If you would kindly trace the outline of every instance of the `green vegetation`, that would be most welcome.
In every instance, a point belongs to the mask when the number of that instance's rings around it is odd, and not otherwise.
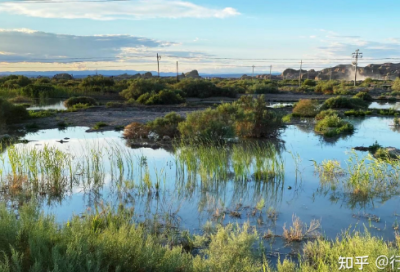
[[[185,102],[185,99],[181,97],[181,92],[177,91],[169,90],[163,90],[157,93],[147,93],[140,95],[136,101],[137,102],[146,105],[154,105],[159,104],[157,105],[168,104],[179,104]]]
[[[237,101],[231,104],[225,103],[219,106],[215,109],[209,109],[188,114],[186,120],[179,125],[180,136],[185,139],[206,140],[218,141],[224,139],[236,137],[243,138],[259,138],[272,136],[277,134],[279,128],[282,124],[281,117],[270,111],[266,107],[265,97],[262,95],[254,99],[250,96],[243,96]]]
[[[368,111],[361,110],[357,110],[351,109],[353,110],[345,111],[344,114],[345,116],[349,116],[364,117],[364,116],[372,114],[372,111],[366,110]]]
[[[18,96],[14,97],[7,100],[11,103],[32,103],[32,99],[22,96]]]
[[[98,130],[104,127],[108,126],[108,124],[104,122],[97,122],[93,127],[93,129]]]
[[[368,104],[363,100],[359,98],[349,98],[341,96],[337,96],[339,97],[334,97],[330,98],[323,103],[321,109],[332,109],[339,108],[354,109],[367,108]]]
[[[165,136],[174,137],[178,135],[179,135],[178,127],[179,123],[184,121],[185,119],[178,114],[174,112],[170,112],[163,117],[157,118],[155,120],[151,121],[146,124],[150,131],[152,131],[156,133],[161,136]]]
[[[317,115],[318,111],[319,104],[318,101],[314,100],[306,99],[302,99],[297,103],[296,103],[293,109],[293,116],[296,117],[314,117]]]
[[[21,121],[25,119],[29,118],[29,116],[28,112],[25,107],[18,105],[14,105],[11,103],[7,101],[0,98],[0,120],[8,124],[9,124]]]
[[[106,105],[107,108],[122,108],[126,106],[126,104],[119,102],[107,102]]]
[[[365,101],[372,101],[373,99],[371,95],[369,93],[365,92],[360,92],[358,93],[352,97],[355,98],[359,98]]]
[[[351,133],[355,130],[354,129],[353,125],[349,124],[349,123],[342,120],[339,116],[335,115],[329,115],[318,121],[315,127],[315,131],[318,133],[322,134],[326,137],[333,137],[338,136],[342,134],[347,134]]]
[[[315,120],[321,120],[328,116],[332,116],[335,115],[339,116],[339,112],[335,110],[331,109],[327,109],[329,110],[324,110],[320,112],[316,115]]]
[[[388,109],[382,109],[378,111],[380,112],[377,112],[381,115],[388,116],[398,116],[399,114],[399,112],[392,108]]]
[[[98,104],[96,100],[94,98],[88,97],[72,97],[65,101],[64,102],[65,107],[69,108],[73,108],[74,106],[79,105],[94,106]]]
[[[391,89],[395,92],[400,92],[400,78],[396,78],[392,85],[392,88]]]
[[[393,120],[394,124],[395,125],[393,126],[398,127],[400,126],[400,118],[394,118],[394,122]]]

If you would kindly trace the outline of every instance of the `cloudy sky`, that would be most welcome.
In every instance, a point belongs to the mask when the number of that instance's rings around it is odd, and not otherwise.
[[[181,72],[196,69],[203,73],[251,73],[253,64],[257,73],[268,72],[271,64],[273,71],[279,72],[286,68],[298,68],[302,59],[306,69],[319,69],[342,63],[351,63],[351,53],[358,49],[365,54],[360,66],[371,63],[400,62],[400,36],[397,22],[400,0],[371,1],[367,0],[337,0],[328,2],[317,0],[288,0],[284,1],[258,0],[247,1],[239,0],[222,0],[218,1],[204,0],[124,0],[0,0],[0,71],[103,70],[131,70],[157,71],[156,54],[161,54],[160,69],[164,72],[174,72],[178,60]]]

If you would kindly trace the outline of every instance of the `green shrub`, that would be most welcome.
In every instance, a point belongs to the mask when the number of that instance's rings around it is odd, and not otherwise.
[[[156,118],[155,120],[151,121],[146,124],[149,129],[150,130],[156,133],[161,136],[167,136],[174,137],[178,135],[179,134],[178,127],[179,123],[184,121],[185,119],[178,114],[174,112],[170,112],[163,117]]]
[[[106,104],[106,108],[122,108],[126,106],[124,103],[118,102],[107,102]]]
[[[334,81],[319,81],[315,88],[315,92],[318,93],[329,94],[333,94],[334,88],[334,87],[338,85],[338,83]]]
[[[279,93],[278,87],[275,84],[271,83],[255,83],[257,84],[253,84],[248,90],[247,93],[252,94],[262,94],[275,93]]]
[[[82,97],[72,97],[65,101],[64,102],[65,107],[70,108],[77,104],[87,105],[90,106],[94,106],[98,104],[96,100],[93,98],[89,97],[85,97],[81,96]]]
[[[124,90],[119,94],[127,100],[132,99],[137,99],[142,95],[148,93],[157,93],[162,90],[166,88],[165,84],[161,83],[160,81],[147,79],[137,79],[133,80],[128,88]]]
[[[328,116],[339,115],[339,112],[335,110],[331,109],[327,109],[329,110],[324,110],[317,114],[315,118],[316,121],[321,120]]]
[[[393,91],[400,92],[400,78],[396,78],[394,82],[393,81],[392,89]]]
[[[354,129],[353,125],[349,124],[349,123],[342,120],[339,116],[335,115],[330,115],[332,116],[327,116],[323,119],[317,122],[315,129],[316,132],[322,134],[326,137],[333,137],[337,136],[341,134],[346,134],[351,133],[355,130]]]
[[[334,97],[330,98],[323,103],[321,109],[325,109],[342,108],[355,109],[366,108],[369,106],[366,102],[359,98],[350,98],[339,96],[338,97]]]
[[[25,107],[24,107],[20,105],[14,105],[11,103],[7,101],[0,98],[0,120],[5,122],[6,124],[10,124],[16,122],[18,122],[29,118],[29,116],[28,112]]]
[[[223,88],[216,86],[213,82],[201,79],[184,79],[174,85],[174,89],[183,91],[183,96],[188,97],[192,97],[203,98],[219,96],[230,97],[235,98],[237,94],[236,88],[230,87]]]
[[[231,104],[227,103],[222,104],[215,109],[209,109],[202,111],[194,112],[189,114],[184,122],[179,123],[178,127],[182,138],[198,140],[213,140],[217,141],[224,138],[231,138],[235,136],[245,138],[247,137],[256,138],[268,137],[277,134],[279,128],[282,124],[282,117],[266,109],[265,96],[260,96],[254,99],[250,96],[242,96],[239,100]]]
[[[51,97],[55,91],[55,87],[54,86],[41,84],[42,85],[32,85],[32,84],[27,86],[22,89],[22,94],[25,96],[34,98],[38,98]]]
[[[181,96],[181,92],[172,90],[164,90],[157,93],[146,93],[141,95],[136,101],[137,102],[141,104],[148,105],[153,105],[172,104],[177,104],[184,103],[185,99]]]
[[[373,99],[371,95],[369,93],[365,92],[360,92],[358,93],[352,97],[355,98],[359,98],[365,101],[372,101]]]
[[[306,99],[301,99],[295,106],[293,109],[293,116],[304,117],[314,117],[317,115],[318,111],[319,104],[318,101],[314,100]]]
[[[303,86],[307,86],[311,87],[316,86],[316,84],[315,80],[307,79],[302,83]]]
[[[392,91],[390,94],[390,95],[395,96],[400,96],[400,91]]]

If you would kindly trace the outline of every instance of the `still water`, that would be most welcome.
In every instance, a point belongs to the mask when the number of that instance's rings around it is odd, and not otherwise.
[[[284,174],[282,180],[258,182],[250,177],[238,182],[232,176],[207,178],[198,173],[193,176],[189,172],[188,165],[182,166],[177,158],[178,154],[183,154],[185,150],[173,150],[142,148],[132,149],[127,145],[120,132],[86,133],[87,127],[74,127],[63,130],[51,129],[28,134],[24,137],[31,142],[27,144],[18,144],[17,148],[28,150],[33,148],[42,149],[46,146],[53,146],[73,156],[73,161],[81,161],[74,166],[81,169],[93,167],[88,161],[100,161],[101,183],[95,183],[93,177],[88,177],[86,182],[71,183],[71,187],[58,197],[42,196],[42,205],[45,212],[54,214],[59,222],[67,221],[72,215],[78,215],[102,203],[109,204],[116,207],[119,203],[135,208],[136,215],[139,219],[156,214],[168,214],[176,219],[182,229],[198,232],[206,222],[214,219],[216,212],[228,211],[222,223],[236,222],[243,223],[247,221],[258,229],[261,234],[270,230],[280,236],[285,223],[290,226],[293,213],[308,224],[312,219],[320,219],[323,234],[332,239],[349,227],[363,229],[365,225],[371,233],[389,239],[393,239],[394,232],[392,227],[400,213],[400,201],[397,194],[388,199],[370,199],[364,202],[353,202],[347,193],[339,188],[335,191],[322,189],[319,176],[315,173],[314,162],[320,163],[324,160],[339,160],[344,167],[354,146],[370,146],[376,141],[383,146],[400,147],[399,131],[392,127],[393,118],[377,117],[347,119],[357,128],[353,135],[329,141],[314,133],[312,124],[306,124],[290,126],[282,130],[278,152],[284,166]],[[2,151],[2,176],[12,172],[7,151]],[[146,172],[152,183],[150,192],[138,189],[139,181],[146,179]],[[272,222],[267,217],[267,209],[275,209],[278,214],[276,221]],[[262,199],[265,203],[263,210],[254,214],[255,208]],[[373,215],[380,218],[379,222],[370,222],[364,215]],[[240,217],[228,215],[231,210],[238,210]],[[159,181],[159,193],[155,193],[155,180]],[[368,153],[356,152],[361,157]],[[8,197],[9,204],[16,200]],[[120,158],[111,161],[112,156]],[[65,143],[56,142],[62,139]],[[125,165],[123,170],[118,166]],[[79,176],[79,170],[74,175]]]

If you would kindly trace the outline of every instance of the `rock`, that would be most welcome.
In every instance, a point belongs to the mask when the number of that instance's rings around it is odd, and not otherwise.
[[[399,157],[400,155],[400,150],[396,148],[392,147],[387,147],[386,149],[391,157]]]
[[[171,141],[171,137],[170,137],[166,135],[164,136],[163,136],[162,140],[165,141]]]
[[[360,147],[355,147],[352,149],[359,151],[369,151],[369,148],[368,147],[358,146]]]
[[[72,80],[73,78],[70,74],[64,73],[59,73],[61,74],[57,74],[53,76],[53,79],[62,80]]]
[[[185,77],[188,78],[200,78],[199,74],[197,70],[192,70],[191,72],[185,73]]]
[[[156,133],[154,132],[150,132],[148,135],[148,139],[156,141],[158,140],[160,136]]]

